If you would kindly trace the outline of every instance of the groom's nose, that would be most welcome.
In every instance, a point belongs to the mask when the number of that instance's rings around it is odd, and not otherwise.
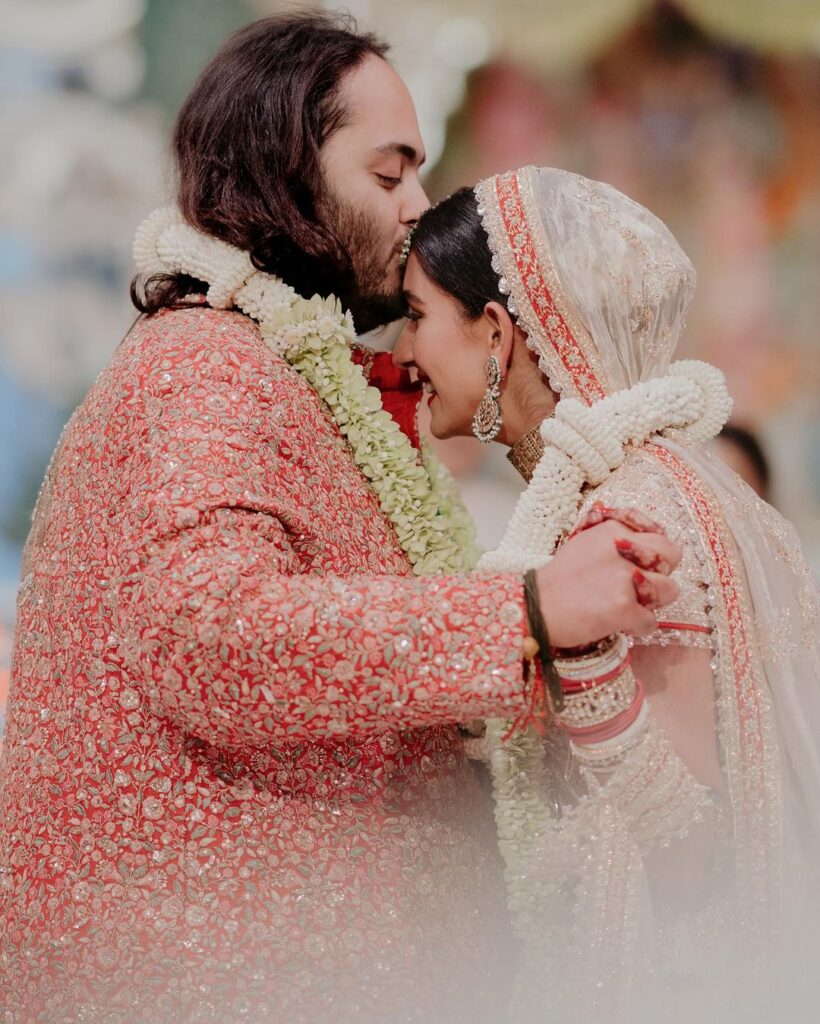
[[[411,180],[407,181],[407,189],[404,196],[400,215],[402,223],[408,226],[414,225],[425,210],[429,208],[430,202],[417,176],[413,175]]]

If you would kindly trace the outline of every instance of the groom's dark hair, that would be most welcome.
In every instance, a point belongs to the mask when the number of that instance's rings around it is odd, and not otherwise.
[[[279,275],[300,293],[333,291],[352,271],[348,253],[330,225],[320,222],[316,210],[324,185],[320,161],[321,146],[344,124],[347,113],[338,96],[342,79],[370,54],[384,58],[389,47],[372,34],[359,32],[349,15],[298,13],[258,20],[233,35],[207,65],[179,112],[173,135],[172,148],[178,175],[177,200],[185,219],[199,229],[250,253],[256,268]],[[131,288],[132,301],[141,312],[150,314],[182,303],[183,296],[206,290],[204,284],[184,275],[157,275],[145,281],[135,278]]]

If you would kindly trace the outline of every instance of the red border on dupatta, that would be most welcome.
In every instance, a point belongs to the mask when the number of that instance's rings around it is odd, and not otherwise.
[[[544,332],[583,400],[588,404],[605,397],[606,393],[591,367],[581,347],[556,303],[542,271],[532,232],[529,227],[517,173],[510,173],[496,178],[496,189],[501,216],[522,285]]]
[[[718,522],[697,477],[682,460],[663,447],[649,443],[645,448],[667,467],[682,486],[705,535],[713,557],[726,614],[739,722],[738,738],[739,750],[744,772],[753,772],[760,797],[765,799],[765,773],[763,712],[753,677],[753,671],[741,596],[741,584],[738,580]]]

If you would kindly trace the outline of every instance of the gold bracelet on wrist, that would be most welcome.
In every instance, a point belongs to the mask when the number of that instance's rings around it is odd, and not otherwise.
[[[597,655],[588,655],[583,657],[563,658],[555,658],[555,667],[559,677],[563,680],[582,683],[587,680],[593,681],[614,671],[629,658],[629,642],[623,634],[617,634],[612,638],[608,638],[607,646]]]

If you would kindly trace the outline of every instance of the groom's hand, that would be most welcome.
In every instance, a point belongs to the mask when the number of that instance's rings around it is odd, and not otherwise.
[[[557,647],[581,647],[618,631],[641,637],[657,629],[655,610],[672,602],[678,596],[678,585],[668,577],[681,560],[683,550],[665,536],[659,526],[635,511],[595,508],[546,566],[537,571],[541,608],[552,644]]]

